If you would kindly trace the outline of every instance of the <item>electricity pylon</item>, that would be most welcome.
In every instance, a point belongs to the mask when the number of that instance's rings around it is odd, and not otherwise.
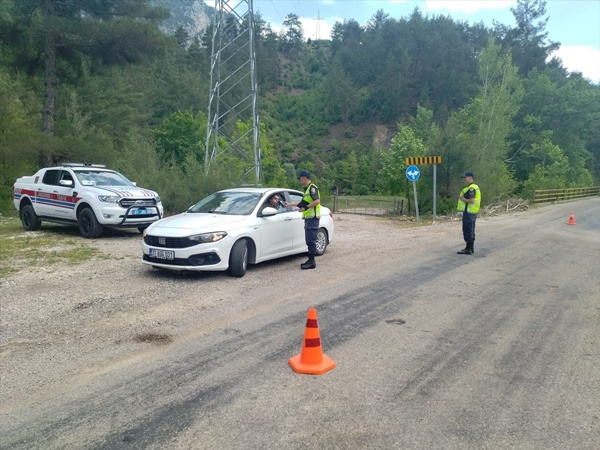
[[[213,26],[209,100],[205,163],[205,170],[207,174],[211,165],[216,163],[220,153],[234,151],[252,165],[243,176],[246,180],[253,171],[256,185],[260,185],[261,173],[261,161],[258,108],[257,101],[258,94],[255,57],[253,4],[252,0],[215,0],[216,11]],[[238,119],[246,122],[251,119],[252,126],[244,135],[234,137]],[[251,136],[254,153],[253,159],[247,148]]]

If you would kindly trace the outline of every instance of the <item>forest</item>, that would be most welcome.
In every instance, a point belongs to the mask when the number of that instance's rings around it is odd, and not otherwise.
[[[600,87],[578,73],[569,73],[559,60],[548,57],[561,44],[548,40],[545,0],[519,0],[512,10],[516,24],[514,28],[495,22],[493,27],[457,21],[448,16],[424,14],[417,8],[408,17],[391,17],[380,9],[364,26],[351,18],[336,24],[329,39],[306,41],[299,17],[290,12],[278,33],[256,13],[254,23],[263,186],[300,187],[295,175],[304,168],[311,171],[324,196],[345,195],[407,197],[411,192],[405,176],[405,157],[442,156],[442,163],[437,166],[437,211],[452,211],[462,184],[461,173],[471,170],[484,195],[483,204],[517,198],[530,199],[535,189],[586,187],[598,184],[600,177]],[[33,174],[41,167],[68,162],[106,164],[140,185],[158,191],[168,213],[180,212],[212,191],[244,184],[248,161],[235,154],[225,154],[205,171],[205,161],[212,39],[211,26],[200,36],[191,36],[181,28],[169,36],[159,25],[169,17],[169,11],[146,0],[2,0],[0,8],[0,214],[15,215],[11,190],[16,177]],[[432,166],[422,166],[418,186],[421,212],[431,211]],[[250,118],[238,121],[230,132],[242,136],[252,124]],[[247,23],[235,24],[241,31]],[[254,154],[249,141],[247,151]]]

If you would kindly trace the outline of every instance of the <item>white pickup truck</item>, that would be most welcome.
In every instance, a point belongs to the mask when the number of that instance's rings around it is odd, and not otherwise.
[[[13,202],[18,211],[25,230],[38,230],[42,221],[74,225],[78,225],[81,235],[86,238],[98,238],[102,233],[104,227],[135,227],[142,231],[163,216],[163,208],[160,198],[156,192],[138,187],[119,172],[107,169],[103,166],[70,163],[55,167],[41,169],[35,175],[18,178],[13,187]]]

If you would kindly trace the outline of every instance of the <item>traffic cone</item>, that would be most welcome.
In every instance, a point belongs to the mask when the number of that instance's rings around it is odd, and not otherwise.
[[[306,323],[305,332],[301,353],[289,359],[289,363],[293,370],[298,373],[318,375],[322,374],[334,368],[336,364],[330,358],[323,354],[321,343],[316,311],[315,308],[309,308],[308,315]]]
[[[574,213],[571,213],[568,223],[567,221],[566,224],[571,225],[576,225],[576,223],[574,217]]]

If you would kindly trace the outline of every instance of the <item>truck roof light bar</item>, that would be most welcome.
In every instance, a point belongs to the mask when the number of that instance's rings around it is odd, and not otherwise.
[[[92,164],[84,163],[86,164],[80,163],[65,163],[61,166],[66,167],[87,167],[102,168],[106,168],[106,166],[102,164]]]

